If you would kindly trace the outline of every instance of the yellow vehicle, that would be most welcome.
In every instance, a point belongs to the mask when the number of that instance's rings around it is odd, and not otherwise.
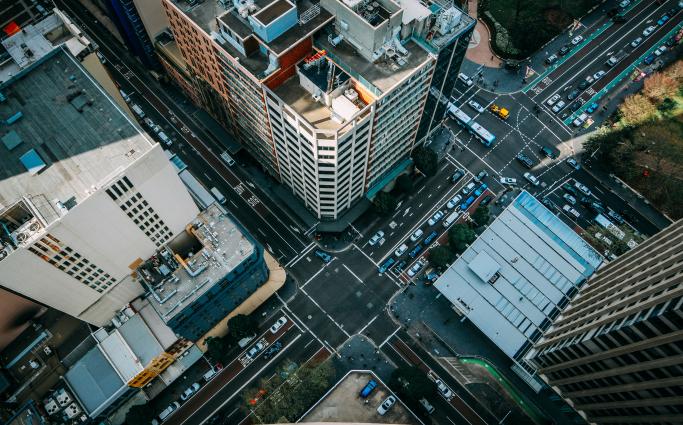
[[[509,115],[509,110],[503,107],[501,107],[493,103],[490,107],[490,111],[499,117],[503,119],[508,119]]]

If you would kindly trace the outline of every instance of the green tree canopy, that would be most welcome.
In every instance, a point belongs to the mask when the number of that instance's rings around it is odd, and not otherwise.
[[[215,360],[220,362],[224,362],[227,358],[227,353],[230,347],[230,345],[225,338],[217,337],[208,337],[205,341],[206,346],[208,355]]]
[[[443,246],[438,246],[433,248],[429,252],[429,260],[431,264],[435,267],[439,269],[443,269],[449,266],[453,260],[453,254],[451,250],[447,247]]]
[[[238,314],[230,319],[227,324],[228,328],[228,335],[233,339],[237,340],[254,335],[258,330],[258,323],[253,317],[242,314]]]
[[[448,233],[448,237],[449,245],[454,253],[459,254],[465,251],[468,245],[472,243],[477,237],[476,233],[468,226],[465,224],[459,223],[450,228]]]
[[[435,395],[436,389],[435,384],[429,379],[425,373],[415,366],[401,366],[393,371],[389,383],[390,387],[396,391],[399,395],[402,398],[416,402],[422,398],[429,399]]]
[[[432,150],[423,146],[419,146],[413,150],[412,157],[415,163],[415,167],[427,176],[432,176],[436,174],[438,167],[438,157],[435,151]]]
[[[484,226],[484,225],[488,224],[490,217],[489,210],[488,206],[479,206],[476,210],[471,216],[472,220],[476,223],[478,227]]]
[[[128,425],[150,425],[152,421],[156,416],[154,412],[149,404],[142,404],[138,405],[131,406],[126,414],[125,419],[125,423]]]
[[[413,187],[413,181],[411,177],[407,174],[402,174],[397,178],[396,183],[396,189],[403,193],[408,193],[412,191]]]
[[[373,205],[376,212],[381,215],[388,215],[395,211],[397,205],[397,201],[394,196],[387,192],[379,192],[375,197],[373,201]]]

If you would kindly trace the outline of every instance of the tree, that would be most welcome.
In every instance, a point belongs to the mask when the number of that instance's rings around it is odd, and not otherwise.
[[[640,124],[652,118],[656,112],[656,107],[647,97],[641,94],[635,94],[625,98],[624,102],[619,107],[619,111],[621,112],[624,122],[629,125],[635,125]]]
[[[397,392],[400,397],[408,400],[417,401],[423,398],[429,399],[435,395],[435,384],[429,379],[425,373],[415,366],[400,366],[392,372],[389,383],[389,386]]]
[[[439,269],[443,269],[449,266],[453,259],[453,254],[451,250],[447,247],[443,246],[438,246],[433,248],[429,252],[429,260],[431,264],[435,267]]]
[[[153,410],[149,404],[142,404],[138,405],[131,406],[126,414],[125,419],[125,423],[128,425],[150,425],[152,421],[156,416]]]
[[[662,102],[667,97],[676,92],[678,85],[675,79],[660,72],[655,73],[645,80],[642,92],[645,96],[649,98],[653,103],[658,104]]]
[[[423,146],[419,146],[413,150],[412,156],[417,169],[427,176],[431,176],[435,175],[438,168],[438,157],[435,151],[432,150]]]
[[[396,183],[396,188],[402,193],[408,193],[412,191],[413,187],[413,181],[411,177],[407,174],[402,174],[397,178]]]
[[[227,324],[228,328],[228,335],[235,340],[239,340],[243,338],[253,336],[258,330],[258,323],[253,317],[242,314],[238,314],[230,319]]]
[[[467,246],[473,242],[477,237],[475,232],[465,224],[459,223],[451,228],[448,233],[449,246],[456,254],[460,254],[466,250]]]
[[[373,205],[376,212],[381,215],[388,215],[395,211],[397,205],[397,201],[394,196],[387,192],[379,192],[375,197],[373,201]]]
[[[230,347],[228,343],[225,338],[217,337],[208,337],[205,341],[206,346],[208,355],[216,361],[223,362],[227,359],[227,353]]]
[[[480,227],[488,224],[490,218],[488,206],[479,206],[476,210],[471,217],[474,222]]]

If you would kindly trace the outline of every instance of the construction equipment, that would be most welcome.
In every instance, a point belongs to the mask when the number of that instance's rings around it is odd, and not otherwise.
[[[506,120],[509,116],[509,112],[510,111],[503,107],[498,106],[495,103],[490,106],[490,111],[494,114],[501,118]]]

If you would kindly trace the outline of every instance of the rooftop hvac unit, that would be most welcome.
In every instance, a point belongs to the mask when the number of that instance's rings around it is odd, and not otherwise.
[[[53,398],[49,398],[45,400],[44,401],[44,407],[48,415],[52,415],[56,413],[61,409],[58,404],[57,404]]]
[[[64,414],[68,419],[71,419],[75,417],[81,413],[81,410],[75,402],[73,403],[72,403],[65,409]]]
[[[61,389],[57,391],[56,395],[56,399],[59,405],[63,407],[67,406],[67,405],[71,404],[72,400],[69,394],[63,389]]]

